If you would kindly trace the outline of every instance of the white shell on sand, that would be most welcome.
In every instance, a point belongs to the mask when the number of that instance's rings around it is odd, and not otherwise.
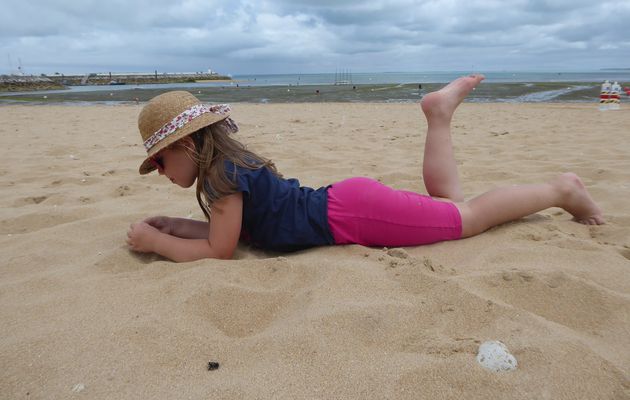
[[[478,353],[476,358],[480,365],[489,370],[494,372],[515,370],[517,367],[517,362],[514,356],[510,353],[505,345],[499,341],[486,341],[480,345]]]
[[[74,385],[74,387],[72,389],[73,392],[78,393],[84,390],[85,390],[85,385],[82,383],[81,383]]]

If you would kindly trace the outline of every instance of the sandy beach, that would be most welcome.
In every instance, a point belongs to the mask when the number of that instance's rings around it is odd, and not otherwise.
[[[560,209],[551,209],[493,229],[474,238],[421,247],[391,249],[344,246],[317,248],[290,254],[271,254],[240,245],[234,261],[209,260],[177,264],[156,256],[131,253],[124,242],[129,223],[155,214],[203,219],[193,189],[183,190],[158,175],[140,176],[136,171],[145,153],[135,124],[142,105],[92,106],[0,106],[1,183],[0,244],[3,256],[0,262],[0,399],[630,399],[630,107],[624,103],[620,111],[599,112],[596,104],[462,104],[453,121],[454,145],[467,198],[497,186],[548,181],[560,172],[576,171],[603,209],[607,225],[582,226]],[[304,186],[319,187],[351,176],[370,176],[399,189],[425,191],[420,173],[426,123],[417,104],[350,103],[270,104],[236,104],[233,115],[242,129],[236,136],[256,151],[274,160],[285,177],[298,177]],[[488,340],[502,340],[518,361],[517,371],[494,373],[481,368],[475,358],[480,344]],[[208,362],[219,362],[219,369],[208,371]]]

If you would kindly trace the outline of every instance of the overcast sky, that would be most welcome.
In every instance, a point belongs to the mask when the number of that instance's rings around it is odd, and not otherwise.
[[[24,73],[142,72],[146,71],[175,72],[204,71],[211,68],[225,74],[333,72],[337,69],[349,69],[353,72],[420,71],[444,70],[455,71],[545,70],[554,71],[583,71],[611,67],[630,67],[630,0],[358,0],[236,0],[224,1],[202,0],[100,0],[8,0],[0,8],[0,74],[15,72],[20,62]]]

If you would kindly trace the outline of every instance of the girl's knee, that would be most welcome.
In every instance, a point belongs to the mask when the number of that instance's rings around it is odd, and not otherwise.
[[[460,213],[461,220],[462,226],[462,232],[461,237],[464,238],[474,236],[483,232],[489,228],[484,222],[484,220],[478,216],[470,206],[466,203],[455,203]]]

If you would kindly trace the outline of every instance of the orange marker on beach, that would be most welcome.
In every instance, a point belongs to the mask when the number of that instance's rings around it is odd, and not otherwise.
[[[611,86],[610,82],[607,80],[602,84],[600,92],[599,108],[602,112],[609,109],[609,102],[610,98]]]
[[[618,82],[615,81],[612,85],[611,90],[611,92],[609,98],[609,108],[613,110],[617,110],[620,109],[620,99],[621,87]]]

